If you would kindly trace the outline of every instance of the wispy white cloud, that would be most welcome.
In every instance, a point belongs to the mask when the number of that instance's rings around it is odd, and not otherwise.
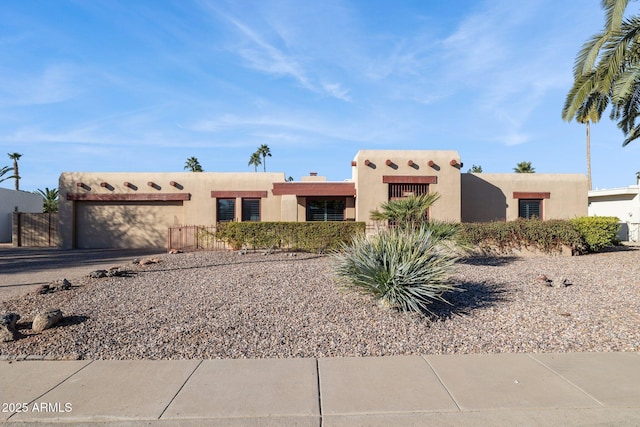
[[[56,103],[70,99],[81,92],[80,86],[78,81],[82,73],[76,66],[69,64],[49,64],[38,74],[26,75],[22,73],[15,73],[6,69],[0,74],[0,78],[3,82],[0,92],[0,107],[15,106],[24,106]]]

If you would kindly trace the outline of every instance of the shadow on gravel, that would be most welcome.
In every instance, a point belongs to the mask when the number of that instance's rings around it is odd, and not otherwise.
[[[163,268],[152,269],[136,272],[139,273],[164,272],[172,271],[189,270],[237,265],[266,263],[279,262],[297,262],[326,257],[326,255],[312,255],[314,256],[282,258],[269,259],[269,255],[260,259],[237,261],[239,262],[226,262],[192,266],[187,267]]]
[[[465,315],[469,315],[474,310],[489,307],[505,301],[509,301],[509,296],[513,291],[508,290],[503,284],[493,284],[470,282],[463,282],[458,287],[458,291],[449,292],[443,296],[450,304],[438,301],[432,304],[429,309],[432,313],[426,313],[425,316],[433,321],[449,319],[456,315],[460,316]]]
[[[70,316],[65,316],[54,326],[49,329],[56,329],[56,328],[69,326],[79,324],[86,322],[89,318],[88,316],[78,315],[74,315]],[[41,335],[32,331],[33,322],[18,322],[16,325],[16,329],[19,331],[20,335],[17,339],[24,339],[33,336]],[[24,331],[30,331],[26,333]]]
[[[507,265],[519,259],[518,257],[510,256],[501,257],[483,256],[473,256],[471,257],[463,258],[458,261],[458,263],[463,264],[477,266],[500,266]]]

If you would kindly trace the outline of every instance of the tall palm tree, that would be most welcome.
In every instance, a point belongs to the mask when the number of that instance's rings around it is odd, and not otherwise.
[[[254,171],[257,172],[257,168],[262,162],[261,158],[260,157],[260,153],[257,152],[257,151],[252,154],[248,163],[248,166],[254,165]]]
[[[517,163],[516,167],[514,168],[513,169],[515,173],[535,173],[535,168],[532,167],[532,163],[524,161],[522,162]]]
[[[9,158],[13,160],[13,167],[14,173],[13,178],[15,178],[15,190],[19,192],[19,181],[20,179],[18,165],[18,161],[22,155],[23,154],[15,152],[13,153],[8,153]]]
[[[187,160],[184,167],[185,170],[189,170],[192,172],[203,172],[203,170],[197,158],[195,157],[191,157],[187,159]]]
[[[640,118],[640,35],[640,16],[633,16],[624,20],[624,13],[630,0],[601,0],[606,20],[604,29],[585,43],[576,58],[574,69],[574,83],[566,98],[562,114],[565,120],[570,121],[574,118],[581,123],[598,122],[607,106],[611,103],[612,109],[610,118],[616,121],[625,136],[623,147],[640,136],[640,125],[636,125],[636,119]]]
[[[39,188],[36,193],[41,195],[44,199],[43,208],[43,213],[49,213],[58,212],[59,198],[59,193],[57,188],[51,189],[50,190],[47,186],[44,191]]]
[[[262,156],[263,160],[263,169],[265,173],[266,171],[266,157],[272,157],[272,155],[270,151],[270,149],[267,144],[263,144],[258,148],[257,153]]]
[[[9,172],[15,170],[11,167],[9,166],[5,166],[1,168],[0,169],[0,183],[6,180],[15,178],[15,175],[4,177],[3,176]]]

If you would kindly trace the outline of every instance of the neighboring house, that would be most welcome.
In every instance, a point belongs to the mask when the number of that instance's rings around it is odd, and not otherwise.
[[[0,188],[0,243],[10,243],[12,240],[12,220],[14,212],[37,213],[43,211],[43,205],[44,201],[41,195],[23,191],[18,191]]]
[[[610,216],[617,217],[621,223],[621,227],[618,236],[620,240],[625,241],[640,242],[640,181],[636,185],[620,188],[597,190],[588,191],[588,216]]]
[[[520,216],[547,219],[587,216],[587,179],[585,175],[535,174],[465,174],[460,172],[462,163],[456,151],[402,150],[362,150],[357,153],[351,164],[352,176],[350,180],[331,182],[314,173],[297,182],[287,182],[283,173],[218,173],[214,172],[136,173],[63,173],[60,178],[59,228],[62,248],[165,247],[168,227],[182,225],[209,225],[224,221],[370,221],[370,211],[391,199],[437,191],[442,197],[430,208],[430,218],[451,221],[471,221],[512,220]]]

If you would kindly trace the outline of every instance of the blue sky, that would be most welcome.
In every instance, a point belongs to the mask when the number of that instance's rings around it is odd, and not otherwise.
[[[62,171],[182,171],[187,157],[197,156],[205,171],[254,171],[246,163],[259,145],[268,144],[274,157],[267,158],[267,171],[283,172],[297,179],[313,170],[333,181],[350,178],[350,162],[358,149],[451,149],[459,151],[466,171],[472,164],[481,165],[484,172],[509,173],[519,161],[531,161],[538,173],[586,173],[585,127],[560,119],[564,98],[571,85],[573,60],[582,43],[604,26],[600,0],[459,0],[437,1],[330,0],[310,2],[295,0],[226,1],[220,0],[62,0],[58,1],[4,0],[0,6],[0,139],[1,166],[12,164],[5,153],[20,152],[21,190],[55,187]],[[632,185],[640,168],[640,141],[621,148],[623,135],[607,117],[592,127],[592,169],[594,189]],[[0,186],[12,189],[13,181],[5,181]]]

